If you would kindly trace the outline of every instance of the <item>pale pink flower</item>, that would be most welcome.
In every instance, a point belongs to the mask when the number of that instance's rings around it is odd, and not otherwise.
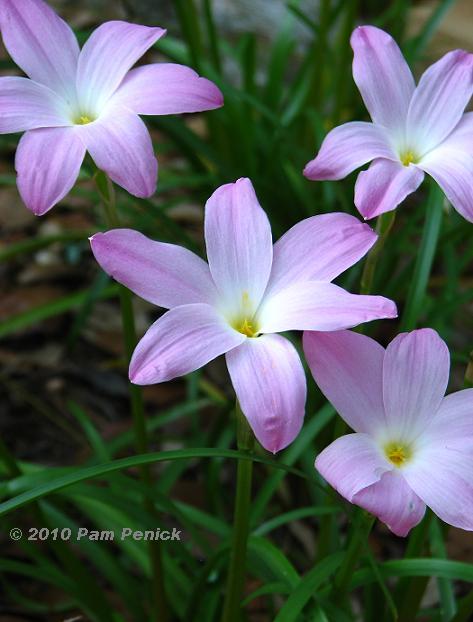
[[[422,519],[427,504],[444,522],[466,530],[473,530],[473,389],[467,389],[445,396],[449,378],[450,358],[446,344],[433,329],[422,329],[398,335],[385,349],[371,338],[349,331],[326,333],[308,332],[304,334],[304,352],[315,380],[325,395],[355,433],[340,437],[317,456],[315,466],[327,481],[347,500],[373,513],[397,535],[404,536]]]
[[[221,92],[212,82],[200,77],[190,68],[175,64],[152,64],[130,69],[139,59],[166,31],[160,28],[137,25],[121,21],[108,22],[95,29],[81,51],[72,29],[42,0],[0,0],[0,26],[5,46],[13,59],[29,77],[0,77],[0,134],[27,131],[19,142],[16,158],[19,191],[27,207],[37,215],[44,214],[70,191],[78,176],[86,151],[90,153],[97,166],[108,174],[112,180],[135,196],[148,197],[155,192],[157,178],[157,164],[150,135],[138,115],[159,115],[208,110],[220,107],[223,103]]]
[[[473,92],[473,55],[462,50],[456,50],[448,53],[425,71],[416,87],[412,74],[399,48],[390,35],[372,26],[362,26],[353,31],[351,42],[354,51],[353,76],[373,122],[350,122],[335,128],[326,137],[316,158],[306,165],[303,175],[312,180],[335,180],[343,178],[357,168],[373,160],[369,168],[359,174],[355,189],[355,205],[366,219],[394,209],[422,183],[425,172],[433,177],[457,211],[469,221],[473,221],[473,113],[463,114]]]
[[[205,212],[205,234],[208,264],[183,247],[152,241],[134,230],[119,229],[94,235],[91,239],[92,250],[98,262],[107,273],[146,300],[170,310],[157,320],[138,344],[131,361],[129,375],[132,383],[146,385],[167,381],[195,370],[222,354],[226,354],[226,362],[241,407],[259,441],[266,449],[275,452],[287,446],[297,435],[303,422],[306,394],[305,374],[298,354],[291,342],[276,333],[291,330],[337,330],[375,319],[396,316],[395,303],[382,297],[354,295],[329,282],[359,260],[375,243],[376,235],[369,227],[350,215],[339,213],[315,216],[298,223],[273,246],[269,220],[259,204],[250,180],[241,179],[217,189],[207,202]]]

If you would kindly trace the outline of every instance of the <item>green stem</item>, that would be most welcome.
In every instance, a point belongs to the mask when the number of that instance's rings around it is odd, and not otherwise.
[[[241,600],[244,586],[246,565],[246,554],[249,526],[253,462],[250,460],[240,459],[238,463],[236,496],[235,501],[234,518],[229,569],[228,573],[224,607],[222,617],[222,622],[234,622],[240,618],[240,612]],[[236,406],[237,428],[237,444],[240,451],[251,452],[254,445],[254,437],[237,401]]]
[[[443,194],[437,184],[432,183],[427,203],[425,221],[419,251],[416,262],[413,277],[408,292],[405,306],[401,321],[400,332],[413,330],[416,326],[422,309],[424,305],[427,288],[442,223],[443,209],[442,211],[443,199]]]
[[[155,540],[148,543],[152,573],[152,590],[156,615],[160,622],[165,622],[169,621],[169,615],[164,585],[164,576],[160,540]],[[149,445],[146,427],[144,407],[141,387],[131,383],[129,387],[136,450],[139,454],[148,453]],[[121,285],[119,291],[125,352],[127,361],[130,360],[137,342],[131,292]],[[120,226],[120,221],[116,207],[115,189],[109,177],[102,171],[98,170],[94,176],[99,193],[103,203],[108,226],[115,228]],[[152,477],[149,465],[141,465],[139,469],[141,480],[148,490],[152,490]],[[144,499],[145,510],[157,519],[158,516],[151,496]]]
[[[367,513],[363,510],[357,508],[355,519],[349,537],[349,545],[346,551],[344,559],[334,579],[334,593],[341,598],[346,595],[354,571],[358,563],[361,554],[365,546],[368,537],[374,523],[375,518]]]
[[[360,294],[366,295],[371,293],[375,273],[378,260],[394,223],[395,217],[395,210],[381,214],[378,218],[376,226],[376,231],[379,237],[375,244],[368,253],[364,266],[361,279]]]

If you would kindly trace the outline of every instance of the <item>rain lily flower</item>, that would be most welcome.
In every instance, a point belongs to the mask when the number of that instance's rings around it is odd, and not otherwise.
[[[404,536],[422,519],[427,504],[444,522],[466,530],[473,530],[473,389],[467,389],[445,396],[449,376],[450,358],[446,343],[432,329],[422,329],[398,335],[385,349],[371,338],[349,331],[326,333],[308,332],[304,334],[304,350],[313,375],[320,388],[355,433],[340,437],[317,456],[315,466],[327,481],[347,500],[373,513],[397,535]]]
[[[426,172],[434,178],[456,210],[469,221],[473,221],[473,113],[463,114],[473,92],[473,55],[462,50],[451,51],[426,70],[416,87],[412,74],[397,44],[386,32],[371,26],[362,26],[353,31],[351,42],[354,51],[353,76],[373,122],[350,122],[335,128],[326,137],[316,158],[306,165],[303,175],[312,180],[339,180],[371,160],[371,167],[359,174],[355,189],[355,205],[366,220],[393,209],[420,186]]]
[[[364,256],[377,239],[370,227],[350,215],[339,213],[315,216],[304,220],[293,227],[273,246],[269,220],[259,204],[250,180],[241,179],[217,189],[207,202],[205,212],[205,234],[208,264],[183,247],[152,241],[134,230],[118,229],[94,235],[91,239],[92,250],[98,262],[107,273],[146,300],[170,310],[157,320],[138,344],[130,363],[129,378],[135,384],[146,385],[167,381],[195,370],[222,354],[226,354],[226,362],[241,408],[260,443],[274,453],[286,446],[297,436],[303,422],[306,394],[305,374],[297,352],[291,342],[276,333],[296,329],[333,330],[349,327],[378,318],[396,317],[395,303],[382,297],[354,295],[329,282]]]
[[[38,216],[44,214],[69,192],[77,179],[86,151],[90,153],[97,166],[108,174],[111,179],[137,197],[149,197],[155,192],[157,178],[157,164],[150,135],[138,115],[159,115],[208,110],[220,107],[223,103],[221,92],[212,82],[200,77],[190,68],[176,64],[152,64],[130,69],[138,60],[166,31],[157,27],[148,27],[120,21],[110,21],[96,28],[81,51],[72,29],[42,0],[0,0],[0,27],[5,46],[13,59],[29,77],[0,77],[0,134],[27,131],[20,140],[16,155],[19,191],[27,207]]]

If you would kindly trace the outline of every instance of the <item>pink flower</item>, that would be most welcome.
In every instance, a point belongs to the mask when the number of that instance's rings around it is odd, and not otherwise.
[[[41,0],[0,0],[0,26],[5,46],[14,60],[29,77],[0,77],[0,133],[27,131],[20,141],[16,155],[19,191],[28,208],[38,215],[44,214],[68,193],[76,180],[87,149],[97,166],[108,174],[112,180],[135,196],[146,197],[154,194],[157,178],[157,164],[150,136],[138,114],[160,115],[207,110],[223,106],[222,95],[216,86],[187,67],[175,64],[153,64],[131,69],[137,60],[167,31],[120,21],[107,22],[95,30],[80,51],[74,32]]]
[[[375,319],[396,316],[395,303],[382,297],[353,295],[329,282],[364,256],[376,240],[376,234],[366,225],[349,215],[340,213],[315,216],[298,223],[273,246],[269,220],[259,204],[250,180],[242,179],[217,189],[206,204],[205,229],[208,264],[185,248],[153,241],[133,230],[120,229],[94,235],[91,239],[92,250],[98,262],[106,272],[148,301],[170,310],[157,320],[138,344],[131,361],[129,375],[133,383],[143,385],[164,382],[196,370],[221,354],[225,354],[230,375],[242,409],[260,443],[274,453],[286,446],[297,436],[303,422],[306,394],[305,374],[296,350],[289,340],[275,333],[291,330],[335,330]]]
[[[366,219],[394,209],[422,183],[425,172],[431,175],[443,190],[448,199],[463,217],[473,222],[473,113],[463,114],[473,92],[473,55],[461,50],[451,51],[425,71],[416,88],[411,72],[396,43],[386,32],[371,26],[362,26],[353,31],[351,42],[354,52],[353,75],[373,122],[350,122],[335,128],[326,137],[316,158],[306,165],[303,175],[312,180],[332,180],[341,179],[354,170],[372,160],[370,167],[358,176],[355,189],[355,205]]]
[[[443,521],[462,529],[473,530],[473,389],[466,389],[444,397],[449,375],[450,360],[447,346],[434,330],[422,329],[398,335],[385,349],[371,338],[349,331],[326,333],[308,332],[304,334],[304,350],[312,373],[320,388],[355,433],[340,437],[317,456],[315,466],[327,481],[345,498],[374,514],[399,536],[405,536],[422,518],[427,504]]]

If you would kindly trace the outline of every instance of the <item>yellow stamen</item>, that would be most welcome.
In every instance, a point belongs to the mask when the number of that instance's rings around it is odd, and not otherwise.
[[[81,125],[85,125],[91,123],[92,121],[92,120],[89,116],[85,115],[81,115],[83,116],[79,116],[77,123],[77,124]]]
[[[239,332],[247,336],[248,337],[255,337],[257,333],[257,331],[255,331],[253,326],[251,322],[246,317],[243,322],[237,329]]]
[[[405,464],[411,457],[412,452],[410,447],[399,443],[391,443],[385,446],[385,452],[388,459],[395,466],[399,468]]]
[[[401,154],[400,158],[402,163],[404,166],[408,166],[412,163],[417,163],[418,158],[417,157],[413,151],[409,150]]]

